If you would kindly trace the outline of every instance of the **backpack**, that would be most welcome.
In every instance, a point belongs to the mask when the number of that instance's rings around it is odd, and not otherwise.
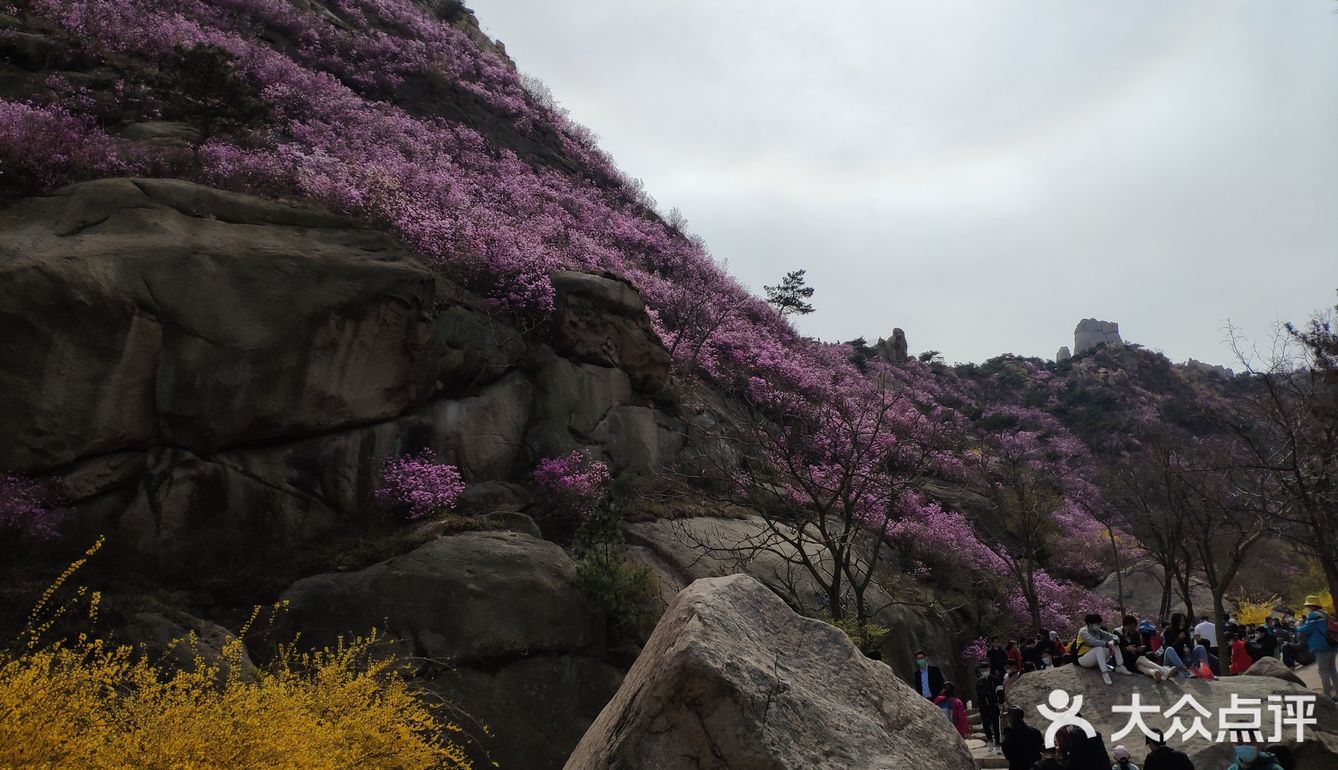
[[[1071,654],[1076,658],[1082,655],[1085,651],[1081,636],[1075,636],[1075,637],[1069,649]]]
[[[1330,647],[1338,648],[1338,624],[1326,616],[1325,615],[1326,628],[1324,637]]]
[[[1285,770],[1295,770],[1297,766],[1295,758],[1290,748],[1286,746],[1278,744],[1273,744],[1266,747],[1264,750],[1267,754],[1271,754],[1276,763]]]

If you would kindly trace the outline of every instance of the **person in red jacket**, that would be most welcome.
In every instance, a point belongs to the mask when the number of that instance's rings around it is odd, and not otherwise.
[[[1005,654],[1009,660],[1013,662],[1020,672],[1023,668],[1023,657],[1016,641],[1010,640],[1005,647]]]
[[[968,738],[971,734],[970,722],[964,705],[960,698],[955,696],[955,685],[951,682],[945,682],[939,695],[934,699],[934,703],[941,708],[963,738]]]
[[[1231,655],[1230,660],[1230,669],[1231,674],[1236,675],[1243,674],[1249,669],[1253,662],[1248,652],[1246,644],[1242,634],[1237,634],[1232,640],[1230,644]]]

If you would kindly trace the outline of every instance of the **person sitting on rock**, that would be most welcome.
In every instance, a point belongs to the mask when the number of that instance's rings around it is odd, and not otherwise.
[[[1143,637],[1140,631],[1137,618],[1132,615],[1125,615],[1123,619],[1123,624],[1117,635],[1119,642],[1119,649],[1127,666],[1132,661],[1134,668],[1158,682],[1162,682],[1174,673],[1174,669],[1160,665],[1149,657],[1149,649],[1143,642]]]
[[[1265,657],[1276,657],[1277,649],[1277,641],[1269,627],[1264,624],[1256,628],[1251,640],[1247,644],[1247,651],[1251,657],[1252,661],[1256,662]]]
[[[1025,722],[1025,712],[1021,707],[1014,705],[1008,708],[1008,717],[1009,725],[1004,731],[1001,745],[1003,754],[1008,763],[1009,770],[1029,770],[1041,760],[1043,741],[1042,732]]]
[[[1133,674],[1124,665],[1123,655],[1119,649],[1119,638],[1101,628],[1101,618],[1099,614],[1092,613],[1085,616],[1085,625],[1077,632],[1081,648],[1076,663],[1087,668],[1095,668],[1100,671],[1103,681],[1108,685],[1112,683],[1108,667],[1113,664],[1115,672],[1125,675]]]
[[[1118,745],[1114,749],[1112,754],[1115,761],[1110,770],[1140,770],[1139,766],[1132,762],[1131,754],[1128,748],[1122,745]]]
[[[964,704],[960,698],[956,697],[954,683],[949,681],[944,683],[939,695],[934,698],[934,703],[942,709],[963,738],[969,738],[971,734],[970,722]]]
[[[910,685],[925,698],[932,700],[940,693],[945,681],[942,673],[939,667],[931,665],[924,650],[918,650],[914,653],[916,669],[909,678]]]
[[[1142,766],[1142,770],[1195,770],[1194,764],[1184,753],[1167,746],[1163,731],[1152,729],[1151,734],[1146,737],[1145,742],[1149,750]]]

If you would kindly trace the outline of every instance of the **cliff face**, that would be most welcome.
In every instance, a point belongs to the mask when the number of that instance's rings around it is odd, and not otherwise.
[[[594,444],[619,473],[644,473],[673,461],[685,442],[682,420],[655,402],[668,374],[668,354],[652,334],[637,292],[617,280],[588,275],[560,276],[551,335],[523,337],[393,239],[346,219],[177,181],[110,178],[66,188],[54,196],[29,199],[0,213],[0,267],[7,288],[0,296],[0,388],[10,440],[0,447],[0,467],[63,479],[63,493],[89,531],[119,530],[124,541],[168,567],[223,562],[234,547],[249,553],[288,547],[369,515],[378,466],[386,457],[427,448],[459,467],[478,506],[517,507],[524,499],[505,483],[522,480],[537,459]]]

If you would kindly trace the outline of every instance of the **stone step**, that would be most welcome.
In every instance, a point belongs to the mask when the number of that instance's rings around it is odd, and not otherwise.
[[[987,755],[985,756],[978,756],[974,758],[975,763],[978,768],[994,770],[997,769],[1004,769],[1008,768],[1008,760],[1001,755]]]

